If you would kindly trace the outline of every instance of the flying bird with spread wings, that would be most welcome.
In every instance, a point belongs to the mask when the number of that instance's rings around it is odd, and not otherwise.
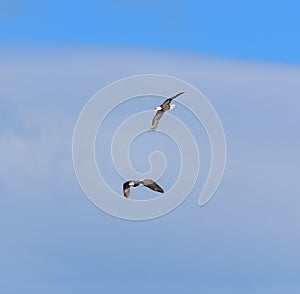
[[[156,113],[152,121],[152,125],[151,128],[152,130],[156,129],[159,121],[163,115],[167,110],[172,110],[175,106],[175,104],[169,104],[173,101],[172,100],[181,95],[185,93],[186,92],[181,92],[172,97],[167,99],[159,106],[155,108],[156,112]]]
[[[149,179],[143,179],[145,180],[129,181],[125,182],[123,185],[123,193],[126,198],[128,198],[130,195],[130,187],[136,187],[140,185],[140,184],[153,190],[162,193],[164,193],[164,190],[156,183],[153,180]]]

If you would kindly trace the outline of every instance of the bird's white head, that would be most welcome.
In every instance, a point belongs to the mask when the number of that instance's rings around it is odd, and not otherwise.
[[[129,185],[129,186],[133,186],[134,184],[134,182],[130,182]]]
[[[171,104],[173,105],[170,105],[170,110],[174,109],[176,105],[175,104]]]
[[[163,107],[159,106],[155,108],[155,111],[159,111],[163,109],[161,108]]]

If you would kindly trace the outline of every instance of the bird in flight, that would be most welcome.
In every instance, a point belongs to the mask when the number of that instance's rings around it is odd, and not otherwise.
[[[143,179],[145,180],[129,181],[125,182],[123,185],[123,193],[126,198],[128,198],[130,195],[130,187],[136,187],[140,185],[140,184],[153,190],[162,193],[164,193],[164,190],[156,183],[153,180],[149,179]]]
[[[172,110],[175,106],[175,104],[170,104],[172,100],[186,92],[180,92],[174,96],[165,100],[161,105],[155,108],[156,112],[156,113],[152,121],[152,124],[151,128],[152,130],[156,129],[159,121],[163,115],[167,110]]]

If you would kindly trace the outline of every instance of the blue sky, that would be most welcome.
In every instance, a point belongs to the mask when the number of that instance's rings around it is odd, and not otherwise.
[[[1,27],[1,46],[13,46],[61,45],[84,46],[90,45],[99,46],[123,46],[133,48],[145,48],[171,50],[186,52],[192,52],[236,58],[295,63],[299,63],[300,42],[299,33],[300,21],[298,17],[300,6],[299,2],[295,0],[279,1],[239,1],[235,0],[221,1],[110,1],[59,1],[16,1],[1,1],[0,23]]]
[[[299,39],[296,35],[299,25],[296,1],[271,2],[244,4],[240,1],[182,2],[133,2],[128,6],[121,1],[97,3],[93,1],[79,7],[70,3],[27,1],[2,1],[1,18],[0,93],[0,233],[0,288],[5,293],[120,293],[165,293],[299,293],[300,287],[299,188],[298,184],[300,139],[298,134],[300,102]],[[196,204],[199,196],[197,188],[181,206],[168,215],[150,221],[133,222],[117,219],[99,210],[85,197],[76,179],[72,163],[71,148],[74,125],[83,106],[98,91],[109,83],[124,77],[143,73],[160,73],[179,77],[196,86],[211,102],[222,120],[228,144],[228,161],[222,184],[210,202],[202,208]],[[118,178],[111,182],[118,189]],[[175,108],[177,116],[183,115]]]

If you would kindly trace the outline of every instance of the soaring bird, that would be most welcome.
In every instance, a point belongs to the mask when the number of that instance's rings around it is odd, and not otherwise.
[[[126,198],[128,198],[130,195],[130,187],[136,187],[140,185],[140,184],[153,190],[162,193],[164,193],[164,190],[156,183],[153,180],[149,179],[143,179],[145,180],[129,181],[125,182],[123,185],[123,193]]]
[[[167,99],[159,106],[155,108],[156,112],[156,113],[152,121],[152,125],[151,128],[152,130],[157,128],[158,123],[160,119],[163,115],[165,111],[170,110],[172,110],[175,106],[175,104],[170,105],[171,101],[177,97],[181,95],[186,92],[181,92],[172,97]]]

